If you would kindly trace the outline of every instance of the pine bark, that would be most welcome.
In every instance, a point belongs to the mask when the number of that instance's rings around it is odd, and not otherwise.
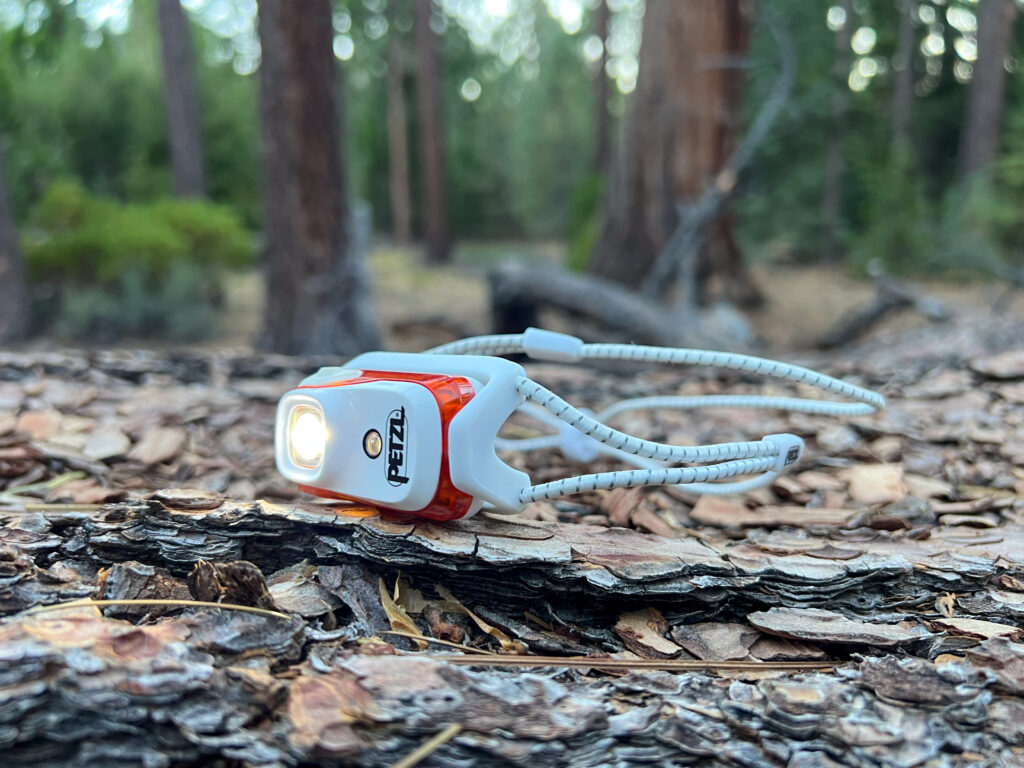
[[[171,152],[174,192],[181,197],[201,197],[205,195],[205,173],[200,126],[200,109],[193,52],[187,19],[179,0],[158,0],[158,12],[167,120]]]
[[[728,159],[738,139],[739,102],[744,70],[736,64],[748,51],[749,23],[744,0],[665,0],[649,3],[644,18],[638,87],[632,98],[624,160],[616,192],[609,197],[606,217],[592,263],[594,273],[634,287],[639,286],[677,225],[679,207],[694,203],[713,182]],[[722,297],[748,304],[755,293],[733,234],[732,220],[726,208],[707,232],[700,253],[698,275],[701,300]]]
[[[7,190],[3,140],[0,136],[0,342],[5,343],[23,339],[28,330],[28,312],[23,255],[20,247],[18,234]]]
[[[1006,71],[1004,65],[1013,37],[1013,29],[1018,13],[1014,0],[982,0],[978,9],[978,27],[977,36],[978,58],[974,64],[961,133],[958,161],[958,174],[961,180],[986,171],[997,153],[1003,112]]]
[[[353,354],[379,345],[359,253],[354,249],[341,150],[340,102],[336,64],[332,51],[331,3],[327,0],[312,0],[301,4],[278,0],[264,0],[260,3],[259,30],[262,52],[260,88],[265,215],[264,223],[267,302],[262,344],[266,349],[288,353],[325,354]]]
[[[837,234],[841,215],[843,182],[845,167],[844,153],[847,115],[849,104],[849,86],[851,38],[854,24],[852,0],[843,0],[840,6],[845,14],[845,22],[835,35],[835,43],[831,124],[827,138],[821,216],[822,221],[821,244],[821,258],[826,261],[838,261]]]
[[[408,120],[405,98],[405,46],[394,21],[398,4],[393,2],[388,47],[388,74],[387,78],[388,96],[387,122],[389,146],[389,179],[392,221],[392,233],[395,243],[407,244],[411,238],[412,218],[408,142]]]
[[[431,263],[443,263],[449,261],[451,248],[445,180],[445,151],[441,111],[442,107],[436,36],[430,25],[433,0],[415,0],[415,40],[418,69],[417,76],[417,101],[418,105],[422,194],[421,205],[427,257]]]

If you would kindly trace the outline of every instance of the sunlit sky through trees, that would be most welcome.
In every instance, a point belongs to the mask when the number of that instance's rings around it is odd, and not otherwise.
[[[533,0],[438,0],[446,15],[435,20],[439,33],[451,20],[463,27],[476,49],[494,55],[500,68],[517,69],[525,80],[537,78],[539,51],[535,26],[538,3]],[[925,58],[926,74],[915,84],[918,95],[926,95],[939,83],[947,44],[951,43],[956,55],[952,64],[954,77],[961,83],[969,82],[977,55],[975,6],[979,0],[933,0],[916,4],[913,11],[919,51]],[[221,62],[230,61],[237,72],[244,75],[255,73],[259,62],[259,45],[255,29],[257,0],[182,0],[196,21],[225,42],[208,55]],[[858,25],[851,34],[852,61],[848,80],[851,90],[863,91],[895,64],[890,58],[876,54],[877,33],[871,24],[871,4],[865,0],[854,2],[855,19],[848,20],[842,5],[824,8],[824,25],[836,34],[848,23]],[[644,0],[610,0],[611,18],[607,71],[623,94],[634,90],[638,72],[637,58]],[[76,10],[86,26],[84,43],[92,48],[100,45],[104,35],[123,35],[130,23],[133,0],[76,0]],[[594,67],[603,53],[601,39],[586,27],[586,10],[598,0],[543,0],[543,6],[551,17],[559,21],[566,34],[579,37],[579,56]],[[0,0],[0,24],[7,28],[23,25],[30,34],[46,18],[46,5],[38,0]],[[334,18],[336,56],[345,62],[359,56],[349,12],[340,4]],[[365,17],[363,34],[373,41],[388,33],[387,0],[350,0],[362,4],[369,15]],[[463,83],[459,94],[468,101],[475,101],[486,86],[487,74],[483,72]],[[1006,66],[1012,72],[1019,64],[1011,59]]]
[[[500,67],[518,70],[526,81],[538,76],[539,44],[535,28],[537,5],[533,0],[439,0],[446,16],[434,18],[436,29],[440,34],[451,20],[463,27],[476,49],[494,55]],[[194,19],[225,42],[210,54],[218,61],[231,61],[236,71],[242,75],[255,73],[259,62],[259,44],[255,27],[257,8],[256,0],[182,0]],[[643,0],[609,0],[612,15],[608,46],[609,50],[608,73],[623,94],[635,89]],[[105,34],[121,35],[129,28],[133,0],[76,0],[76,10],[86,26],[85,45],[99,47]],[[600,38],[584,27],[586,6],[593,6],[597,0],[544,0],[543,5],[549,15],[559,21],[566,34],[579,37],[579,55],[593,67],[604,52]],[[0,24],[8,28],[23,25],[30,34],[45,19],[47,8],[40,0],[0,0]],[[350,14],[341,4],[334,16],[335,37],[334,52],[343,62],[359,56]],[[369,14],[365,19],[363,34],[372,41],[384,37],[388,31],[387,0],[351,0],[362,4]],[[459,92],[468,102],[479,98],[487,74],[482,72],[480,77],[466,80]]]

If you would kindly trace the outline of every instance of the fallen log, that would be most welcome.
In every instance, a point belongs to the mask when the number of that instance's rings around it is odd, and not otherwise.
[[[489,276],[493,330],[497,333],[517,333],[530,326],[544,327],[540,314],[543,310],[552,310],[571,320],[574,328],[589,326],[597,329],[599,338],[620,338],[633,343],[666,346],[688,346],[733,349],[741,348],[752,340],[752,332],[740,313],[729,305],[721,304],[699,310],[692,307],[672,307],[611,281],[591,275],[572,273],[556,267],[507,261],[491,271]]]
[[[964,537],[960,529],[912,539],[899,531],[823,526],[801,532],[756,530],[741,536],[666,539],[633,530],[484,517],[444,524],[386,519],[365,508],[238,503],[207,493],[175,491],[86,511],[63,507],[35,513],[4,512],[0,642],[0,739],[8,765],[118,764],[192,764],[217,758],[249,765],[388,765],[443,731],[433,758],[438,764],[514,764],[527,754],[534,765],[600,766],[660,762],[736,765],[786,760],[801,765],[959,764],[975,753],[1012,762],[1024,743],[1024,645],[1020,645],[1024,594],[1012,591],[1024,576],[1024,527],[1006,521],[997,537]],[[116,602],[94,606],[77,602],[50,612],[28,609],[88,595]],[[183,604],[221,596],[224,608]],[[390,633],[400,625],[420,643]]]

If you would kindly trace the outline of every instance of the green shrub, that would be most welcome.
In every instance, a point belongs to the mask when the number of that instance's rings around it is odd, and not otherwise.
[[[862,172],[862,182],[867,194],[863,215],[864,227],[854,241],[848,257],[851,266],[858,273],[866,273],[869,264],[877,261],[894,274],[910,274],[926,271],[935,259],[936,234],[930,207],[924,193],[917,169],[909,153],[896,150],[882,167],[875,166]]]
[[[603,176],[592,174],[574,191],[569,220],[569,244],[568,265],[571,270],[584,271],[587,267],[599,234],[601,205],[604,195],[605,183]]]
[[[152,335],[185,340],[200,336],[215,323],[224,271],[252,263],[253,239],[230,210],[198,200],[164,200],[142,204],[128,204],[93,196],[75,183],[63,181],[50,186],[30,214],[25,238],[26,270],[41,304],[34,313],[41,326],[51,326],[58,335],[74,339],[109,340],[128,335]]]

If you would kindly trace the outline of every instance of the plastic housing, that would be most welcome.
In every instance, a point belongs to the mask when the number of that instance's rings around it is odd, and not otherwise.
[[[275,447],[279,471],[308,492],[327,497],[361,501],[430,519],[447,520],[471,516],[485,506],[498,513],[514,514],[522,510],[521,492],[530,485],[529,476],[505,464],[497,455],[493,444],[502,425],[524,400],[515,387],[516,378],[526,374],[521,366],[503,359],[483,356],[429,355],[376,352],[361,355],[341,367],[322,368],[282,398],[278,408]],[[311,404],[322,412],[329,433],[320,466],[310,469],[295,464],[290,457],[287,432],[292,408]],[[406,424],[403,434],[401,464],[397,477],[408,481],[397,484],[388,481],[389,464],[394,458],[390,442],[390,421],[394,412],[404,412]],[[377,458],[368,456],[362,447],[364,435],[373,428],[384,438],[384,450]]]

